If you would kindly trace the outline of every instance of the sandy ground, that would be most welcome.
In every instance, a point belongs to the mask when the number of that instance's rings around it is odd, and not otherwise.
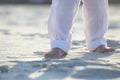
[[[110,5],[110,12],[109,23],[110,21],[109,29],[107,35],[108,41],[108,45],[116,48],[118,49],[114,52],[106,53],[102,54],[98,53],[90,53],[85,44],[82,23],[83,23],[81,15],[81,7],[79,13],[76,17],[76,18],[73,30],[73,45],[71,50],[68,56],[63,59],[44,59],[43,57],[45,53],[45,52],[50,50],[49,42],[49,38],[47,32],[47,22],[49,11],[49,6],[44,6],[20,5],[0,5],[0,80],[105,80],[120,80],[120,15],[119,17],[120,11],[119,12],[120,6],[118,6]]]

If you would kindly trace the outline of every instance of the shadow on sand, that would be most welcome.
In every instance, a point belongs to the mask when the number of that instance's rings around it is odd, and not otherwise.
[[[13,61],[11,62],[18,63],[8,70],[8,72],[2,73],[1,71],[0,75],[0,79],[2,80],[2,77],[8,74],[8,73],[12,74],[8,77],[9,79],[10,80],[43,80],[63,80],[67,77],[71,77],[77,80],[80,79],[103,79],[111,79],[120,78],[120,67],[114,65],[109,63],[109,62],[103,60],[101,64],[101,60],[98,58],[104,58],[112,55],[113,53],[101,54],[90,53],[90,54],[86,52],[82,52],[85,53],[82,57],[78,58],[70,59],[69,60],[63,59],[44,59],[40,61],[30,61],[26,62],[22,61]],[[120,41],[108,40],[108,43],[112,43],[109,46],[115,47],[120,45]],[[36,55],[40,55],[45,53],[44,52],[37,52]],[[120,53],[120,51],[116,52],[113,52],[116,54]],[[120,63],[116,64],[120,66]],[[82,41],[81,43],[83,43]],[[82,53],[81,51],[80,53]],[[90,60],[87,60],[88,59]]]

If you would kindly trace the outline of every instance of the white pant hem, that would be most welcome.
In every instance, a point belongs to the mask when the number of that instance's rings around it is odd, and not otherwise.
[[[52,41],[51,44],[51,48],[59,48],[68,53],[69,49],[70,51],[71,45],[70,44],[64,41],[60,40],[55,40],[57,41]]]
[[[107,46],[107,44],[106,40],[100,40],[102,41],[98,40],[97,41],[93,41],[90,45],[91,46],[88,46],[90,50],[91,51],[95,50],[98,46],[103,45]]]

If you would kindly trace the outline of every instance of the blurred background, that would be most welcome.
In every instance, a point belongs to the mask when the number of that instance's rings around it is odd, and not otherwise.
[[[51,0],[0,0],[0,3],[5,3],[3,4],[10,3],[8,4],[13,3],[37,3],[35,4],[42,3],[51,3]],[[114,3],[119,4],[120,2],[120,0],[109,0],[110,3],[113,3],[116,4]]]

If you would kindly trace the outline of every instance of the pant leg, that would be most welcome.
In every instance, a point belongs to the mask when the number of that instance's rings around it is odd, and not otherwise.
[[[66,52],[68,52],[71,47],[71,37],[72,37],[71,33],[71,29],[74,17],[78,9],[79,4],[80,0],[52,0],[52,3],[51,10],[48,22],[48,30],[51,41],[51,48],[60,48]]]
[[[103,45],[107,45],[106,39],[105,38],[105,34],[107,30],[108,26],[108,0],[83,0],[83,5],[84,3],[83,8],[84,16],[85,24],[84,22],[85,26],[85,32],[87,45],[90,50],[95,50],[98,46]]]

